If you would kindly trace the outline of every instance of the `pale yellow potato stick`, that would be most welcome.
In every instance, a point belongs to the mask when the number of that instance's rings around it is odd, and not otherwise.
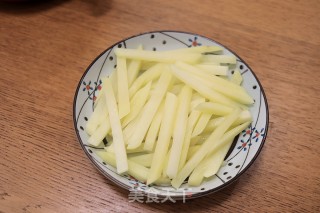
[[[147,70],[138,77],[133,83],[129,89],[129,94],[131,98],[141,87],[142,87],[146,84],[158,78],[161,74],[163,70],[161,69],[163,68],[162,64],[156,64],[149,69]]]
[[[148,61],[153,61],[163,63],[173,63],[177,61],[183,61],[187,63],[195,63],[199,62],[203,54],[199,53],[183,53],[177,54],[173,52],[150,51],[144,50],[124,49],[119,48],[114,50],[117,57],[122,57],[139,60]]]
[[[110,81],[111,81],[114,93],[114,96],[117,98],[118,98],[118,84],[117,75],[117,71],[115,68],[114,70],[109,76]],[[118,101],[116,98],[117,103]]]
[[[150,167],[152,162],[153,156],[155,154],[151,153],[146,153],[148,154],[143,154],[135,156],[129,157],[128,156],[128,160],[135,162],[141,165],[146,167]]]
[[[172,181],[167,177],[161,177],[153,183],[157,184],[155,185],[166,186],[171,186],[170,182]]]
[[[197,67],[181,62],[178,62],[174,64],[179,68],[186,72],[194,78],[201,79],[204,84],[206,81],[206,85],[210,85],[210,89],[211,88],[225,95],[242,104],[252,104],[253,100],[244,89],[244,88],[227,80],[221,78],[214,75],[211,75],[205,72],[201,72]]]
[[[182,70],[174,65],[172,67],[171,65],[171,70],[175,77],[182,81],[186,84],[188,85],[198,92],[207,99],[212,100],[210,101],[215,102],[237,107],[239,104],[235,102],[218,92],[217,92],[211,88],[208,87],[206,82],[202,79],[196,78],[183,70]]]
[[[172,76],[172,78],[170,84],[169,84],[167,92],[168,92],[172,93],[176,95],[179,94],[180,91],[172,91],[174,90],[178,90],[178,86],[179,88],[178,84],[175,84],[175,83],[177,79]],[[154,82],[151,87],[151,89],[150,94],[151,94],[155,91],[154,89],[156,88],[156,84]],[[181,88],[186,84],[181,83]],[[165,69],[166,69],[169,67],[167,66]],[[175,94],[176,93],[178,94]]]
[[[95,108],[93,112],[87,121],[85,129],[88,134],[89,135],[95,134],[94,133],[94,132],[103,121],[107,118],[107,114],[108,114],[106,105],[104,96],[103,98],[99,98],[101,99]]]
[[[201,59],[202,62],[214,62],[222,64],[236,64],[236,57],[232,55],[203,55]]]
[[[137,127],[137,125],[142,116],[142,111],[140,111],[138,115],[130,122],[129,123],[123,130],[123,133],[125,144],[128,144],[129,139],[130,139],[134,132]]]
[[[141,118],[137,124],[139,128],[136,128],[136,129],[130,140],[128,144],[128,149],[133,149],[139,146],[142,142],[151,123],[153,118],[161,103],[165,95],[169,85],[172,78],[172,77],[171,73],[165,70],[164,70],[159,79],[154,93],[153,93],[143,109]]]
[[[205,102],[205,98],[201,97],[200,97],[196,99],[193,99],[190,104],[190,111],[191,113],[194,109],[195,111],[195,109],[200,103],[204,103]]]
[[[193,101],[197,99],[204,98],[203,96],[196,91],[193,92],[192,101]]]
[[[204,113],[207,113],[219,116],[224,116],[230,114],[233,110],[233,108],[231,107],[226,106],[222,104],[209,102],[203,102],[205,103],[201,103],[194,109],[200,111]]]
[[[193,145],[195,146],[190,146],[188,150],[187,159],[187,161],[197,152],[201,145]]]
[[[127,115],[130,111],[130,102],[128,86],[127,70],[126,59],[121,57],[118,57],[117,60],[117,76],[118,96],[118,105],[119,117],[120,119]]]
[[[140,153],[146,154],[146,153],[143,148],[144,144],[143,142],[138,148],[129,150],[127,148],[126,150],[127,154],[131,154]],[[112,153],[116,152],[114,151],[114,147],[113,142],[112,144],[108,145],[110,146],[104,147],[105,151]]]
[[[188,184],[190,186],[198,186],[202,183],[204,176],[204,174],[208,168],[208,166],[211,162],[214,163],[210,166],[212,166],[211,171],[217,172],[221,166],[222,163],[232,143],[233,139],[230,140],[225,142],[226,144],[221,147],[221,148],[215,151],[213,155],[208,156],[204,159],[201,162],[194,170],[190,176],[189,175]],[[224,138],[220,139],[223,140],[223,139]]]
[[[242,76],[239,69],[236,68],[234,71],[233,75],[231,77],[231,82],[232,82],[238,85],[242,85],[241,84],[243,80]]]
[[[166,173],[168,167],[168,163],[171,151],[172,138],[170,141],[169,150],[167,154],[166,153],[163,165],[163,168],[161,174],[162,172],[162,177],[168,177]]]
[[[128,173],[132,176],[138,180],[142,182],[145,182],[149,171],[147,168],[132,161],[128,160]],[[115,167],[118,165],[116,161],[116,155],[112,153],[110,153],[103,151],[96,151],[97,155],[101,158],[108,164],[114,167]]]
[[[206,158],[208,162],[204,173],[204,177],[208,178],[216,174],[221,166],[222,162],[223,164],[224,159],[230,148],[232,144],[233,140],[233,139],[230,140],[225,142],[226,144],[222,146],[214,152],[212,153],[208,156]]]
[[[198,68],[201,70],[205,71],[209,74],[214,75],[219,75],[226,76],[228,72],[228,66],[224,66],[208,64],[198,64],[194,66]]]
[[[141,67],[141,60],[131,60],[128,66],[128,83],[129,87],[130,87],[132,83],[137,77]],[[142,50],[143,49],[142,45],[139,45],[138,48],[138,50]]]
[[[211,53],[218,52],[222,51],[222,48],[218,46],[196,46],[198,47],[184,48],[174,50],[164,51],[162,52],[168,52],[177,54],[186,53]]]
[[[156,64],[157,64],[157,62],[147,61],[141,61],[141,71],[143,71],[147,70]]]
[[[169,158],[169,161],[167,170],[167,174],[169,178],[174,178],[178,172],[180,159],[184,140],[187,127],[188,114],[189,112],[190,105],[192,94],[192,90],[189,86],[185,85],[182,89],[178,97],[178,106],[173,135],[173,141],[171,151],[172,149],[171,154]]]
[[[192,138],[191,139],[190,146],[199,145],[200,145],[209,138],[209,137],[212,132],[211,130],[211,132],[203,133],[199,135]]]
[[[89,138],[88,141],[90,145],[96,146],[100,145],[100,144],[109,132],[111,129],[110,123],[109,120],[109,116],[106,116],[105,119],[94,132]]]
[[[156,144],[156,146],[151,166],[149,175],[148,176],[147,184],[150,184],[157,180],[161,175],[163,168],[166,164],[165,163],[166,154],[168,151],[169,146],[170,142],[170,139],[172,135],[174,123],[176,110],[177,110],[178,101],[176,96],[175,95],[171,93],[167,93],[165,101],[163,116],[163,117],[160,128],[158,141]]]
[[[177,84],[172,87],[170,91],[172,93],[176,95],[178,95],[179,94],[181,90],[184,85],[182,82],[181,84]]]
[[[252,104],[253,100],[244,89],[244,88],[220,77],[203,72],[196,67],[182,62],[177,62],[176,65],[178,67],[186,72],[194,78],[200,79],[208,86],[213,89],[242,104]]]
[[[193,137],[197,136],[202,133],[205,128],[207,125],[212,115],[211,113],[202,113],[199,118],[198,121],[193,130],[191,137]]]
[[[113,137],[113,143],[115,152],[117,173],[121,174],[125,172],[128,171],[128,166],[127,157],[123,135],[122,130],[115,97],[113,91],[112,85],[110,81],[110,79],[106,78],[104,82],[102,83],[104,83],[106,102],[108,110],[110,123]]]
[[[142,88],[134,95],[130,101],[131,109],[129,114],[125,116],[122,120],[122,127],[124,127],[128,125],[128,123],[132,121],[139,113],[143,107],[147,100],[149,96],[150,91],[152,82],[150,82],[147,84]]]
[[[202,160],[199,164],[193,171],[191,174],[188,179],[188,186],[199,186],[202,182],[204,178],[204,175],[203,175],[206,169],[206,165],[202,165],[205,160],[206,163],[205,159],[203,160]]]
[[[102,97],[104,97],[103,89],[98,92],[97,90],[95,94],[97,94],[96,100],[94,102],[94,108],[96,108],[98,103]]]
[[[252,117],[250,112],[247,110],[240,112],[239,118],[230,126],[233,127],[239,125],[246,122],[252,121]],[[208,132],[212,132],[214,129],[218,127],[225,118],[223,117],[217,117],[219,118],[214,118],[209,121],[206,127],[203,132],[208,133]]]
[[[187,158],[188,152],[190,145],[192,131],[194,128],[199,118],[201,113],[199,111],[193,110],[195,111],[192,111],[188,118],[187,122],[187,126],[185,136],[181,153],[179,164],[179,170],[183,167],[185,163]]]
[[[145,140],[144,150],[148,151],[152,151],[154,148],[155,143],[158,136],[159,131],[161,123],[162,117],[163,117],[164,103],[162,103],[159,108],[155,115],[155,116],[148,130]]]
[[[148,172],[149,174],[149,169],[131,160],[128,160],[128,174],[140,181],[145,183],[147,178]],[[116,161],[115,156],[113,153],[109,153],[104,151],[96,151],[97,155],[108,164],[114,167],[116,167]],[[160,177],[155,183],[159,185],[165,185],[170,184],[170,179]]]
[[[222,76],[216,76],[220,79],[225,80],[231,82],[228,76],[224,76],[220,75]]]
[[[211,65],[222,66],[224,66],[219,64],[221,63],[216,62],[201,62],[195,65]]]
[[[227,116],[226,117],[226,118],[220,126],[214,130],[214,131],[207,140],[203,143],[199,149],[185,165],[180,171],[176,177],[171,181],[172,186],[178,189],[183,182],[191,173],[196,167],[204,158],[207,154],[212,152],[213,151],[212,147],[214,147],[213,144],[219,140],[231,125],[238,117],[240,110],[236,109],[234,112]]]

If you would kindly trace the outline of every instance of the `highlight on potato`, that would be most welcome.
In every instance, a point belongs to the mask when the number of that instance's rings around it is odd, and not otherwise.
[[[228,75],[229,67],[236,65],[236,57],[232,55],[223,55],[221,46],[202,46],[166,51],[145,51],[141,45],[136,49],[125,49],[119,48],[115,50],[117,67],[112,74],[103,78],[102,89],[99,93],[94,106],[94,110],[87,123],[85,129],[89,137],[88,142],[93,146],[99,146],[106,137],[109,143],[105,149],[96,153],[105,161],[115,168],[118,174],[127,173],[138,180],[147,184],[170,185],[178,189],[188,176],[188,182],[189,186],[199,186],[205,179],[209,178],[217,173],[225,158],[235,137],[242,131],[248,127],[252,120],[248,107],[253,103],[253,99],[241,85],[243,80],[239,71],[235,68],[233,76]]]

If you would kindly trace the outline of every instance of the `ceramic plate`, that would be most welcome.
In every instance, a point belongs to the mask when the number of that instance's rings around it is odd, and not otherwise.
[[[195,198],[215,192],[227,186],[234,181],[247,170],[257,157],[262,148],[266,138],[268,126],[268,109],[266,97],[260,83],[250,67],[241,58],[228,48],[213,40],[197,34],[183,32],[169,31],[158,31],[156,32],[148,32],[125,39],[115,44],[107,49],[94,60],[87,69],[81,78],[75,93],[73,109],[74,123],[76,134],[82,148],[89,158],[99,171],[116,184],[126,189],[130,190],[135,189],[147,195],[153,194],[159,197],[166,197],[170,196],[173,199],[184,199]],[[110,74],[116,66],[116,60],[114,52],[115,48],[137,48],[140,43],[145,49],[157,51],[168,50],[204,45],[208,46],[217,45],[222,47],[225,54],[235,55],[237,59],[236,67],[240,69],[243,80],[243,86],[254,99],[255,103],[249,109],[253,116],[253,121],[251,125],[237,137],[226,158],[225,163],[214,177],[205,181],[198,187],[189,187],[186,182],[178,189],[174,189],[173,187],[152,185],[148,186],[144,183],[138,181],[132,177],[127,175],[120,176],[116,173],[114,168],[104,162],[101,158],[96,155],[96,151],[102,149],[107,144],[107,140],[99,147],[93,147],[88,144],[88,136],[84,130],[87,121],[93,111],[94,102],[102,86],[101,78]],[[229,69],[229,75],[232,75],[234,69]]]

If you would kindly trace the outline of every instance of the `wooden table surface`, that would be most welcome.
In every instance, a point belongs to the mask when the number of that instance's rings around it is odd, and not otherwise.
[[[76,0],[64,1],[40,1],[31,4],[25,3],[20,4],[0,3],[0,143],[0,212],[204,212],[320,212],[320,153],[319,149],[320,131],[320,15],[320,5],[318,0],[263,1],[249,0],[228,1],[156,0]],[[229,187],[211,195],[182,203],[146,204],[128,203],[128,192],[118,187],[99,173],[82,150],[77,140],[73,126],[72,113],[73,97],[80,78],[91,61],[107,47],[120,40],[135,34],[155,30],[177,30],[198,33],[221,42],[239,54],[254,70],[264,87],[269,104],[270,114],[270,123],[267,141],[258,159],[240,179]]]

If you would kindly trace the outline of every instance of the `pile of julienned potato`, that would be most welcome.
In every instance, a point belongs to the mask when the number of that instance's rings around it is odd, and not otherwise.
[[[145,51],[140,45],[137,49],[115,49],[117,68],[110,76],[103,79],[102,88],[95,103],[95,109],[86,126],[86,131],[90,137],[88,142],[94,146],[99,146],[105,137],[109,142],[105,150],[96,153],[106,162],[116,168],[119,174],[126,173],[147,184],[170,184],[177,189],[187,177],[189,186],[199,186],[204,178],[209,178],[217,173],[235,137],[250,124],[252,118],[248,108],[254,101],[241,85],[242,79],[240,72],[236,68],[230,79],[227,75],[230,66],[235,67],[236,57],[232,55],[221,55],[223,49],[218,46],[204,46],[166,51]]]

